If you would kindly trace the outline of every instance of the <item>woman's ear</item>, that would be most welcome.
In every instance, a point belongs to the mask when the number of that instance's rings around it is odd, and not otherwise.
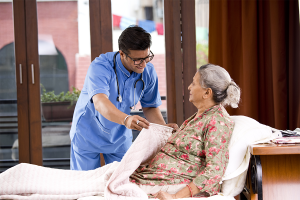
[[[213,97],[212,96],[212,89],[211,88],[207,88],[205,92],[204,97],[205,99]]]

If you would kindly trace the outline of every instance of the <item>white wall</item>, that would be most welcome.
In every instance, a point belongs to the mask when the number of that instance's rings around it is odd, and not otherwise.
[[[165,54],[165,40],[164,35],[158,35],[156,31],[155,31],[151,33],[152,41],[151,51],[155,54]],[[117,51],[119,50],[118,45],[118,39],[119,37],[122,32],[122,30],[114,30],[113,33],[113,51]]]
[[[78,29],[79,55],[82,56],[91,54],[90,39],[90,32],[89,11],[89,7],[88,0],[78,0]],[[112,0],[112,13],[120,16],[131,17],[135,17],[137,8],[141,5],[139,0],[131,0],[129,5],[129,1],[119,0]],[[152,44],[151,49],[154,54],[165,54],[165,41],[164,36],[158,35],[156,31],[151,33],[152,39]],[[113,51],[118,51],[118,39],[122,31],[123,30],[113,30]]]
[[[112,14],[118,15],[120,16],[136,18],[138,17],[138,13],[140,6],[140,0],[111,0]]]
[[[91,55],[90,38],[90,30],[89,11],[89,0],[78,0],[78,37],[79,51],[79,55],[82,56],[87,55]]]

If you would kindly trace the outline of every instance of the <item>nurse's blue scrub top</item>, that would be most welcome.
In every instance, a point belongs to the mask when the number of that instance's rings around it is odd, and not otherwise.
[[[108,52],[110,53],[102,54],[93,61],[90,66],[87,73],[82,91],[76,105],[73,117],[72,126],[70,132],[70,136],[72,144],[83,150],[102,153],[110,153],[123,152],[127,151],[131,144],[132,136],[132,131],[124,126],[105,119],[95,108],[92,99],[95,94],[101,93],[106,94],[111,102],[121,111],[129,115],[130,113],[130,107],[134,106],[138,101],[142,91],[142,81],[137,81],[135,103],[134,100],[134,85],[136,80],[140,79],[141,75],[134,72],[130,74],[126,68],[123,65],[120,59],[120,53],[116,57],[116,69],[118,77],[120,93],[122,97],[122,101],[121,103],[116,100],[118,95],[116,77],[113,66],[113,59],[115,52]],[[142,107],[157,107],[161,105],[161,100],[158,88],[158,78],[153,65],[154,64],[148,63],[143,73],[143,79],[145,83],[144,91],[140,100]]]

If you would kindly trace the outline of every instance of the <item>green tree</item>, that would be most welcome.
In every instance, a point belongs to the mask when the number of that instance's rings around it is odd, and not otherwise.
[[[196,46],[196,50],[197,64],[197,68],[198,68],[203,65],[208,63],[208,45],[203,44],[199,43]]]

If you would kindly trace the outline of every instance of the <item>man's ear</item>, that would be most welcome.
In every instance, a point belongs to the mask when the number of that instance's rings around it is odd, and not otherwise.
[[[121,50],[119,50],[119,52],[121,60],[125,59],[126,57],[125,53]]]

